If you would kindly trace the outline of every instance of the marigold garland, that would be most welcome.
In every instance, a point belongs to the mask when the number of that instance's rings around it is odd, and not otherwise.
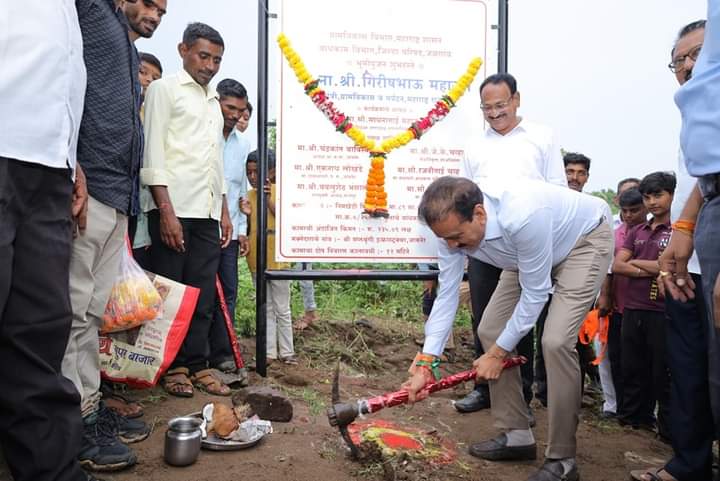
[[[356,146],[369,152],[371,165],[368,176],[364,206],[364,213],[374,217],[389,217],[385,180],[384,165],[387,153],[407,144],[414,139],[419,139],[435,124],[446,117],[472,83],[483,62],[480,58],[473,58],[466,71],[449,91],[438,100],[426,116],[414,122],[404,131],[392,137],[385,138],[379,145],[351,122],[350,118],[338,109],[328,97],[325,91],[319,87],[319,81],[310,74],[296,51],[292,48],[289,39],[283,34],[279,34],[277,41],[285,57],[300,83],[304,85],[305,92],[316,106],[335,126],[337,131],[349,137]]]

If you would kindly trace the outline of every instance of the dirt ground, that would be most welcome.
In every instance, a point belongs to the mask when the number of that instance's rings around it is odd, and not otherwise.
[[[372,416],[406,426],[434,432],[455,444],[459,456],[453,464],[434,468],[424,461],[405,458],[388,458],[363,464],[349,460],[346,449],[335,428],[329,427],[325,410],[330,400],[333,361],[341,357],[341,399],[354,400],[397,389],[406,376],[405,372],[416,351],[412,338],[417,334],[409,324],[402,326],[376,320],[364,325],[339,321],[325,322],[296,336],[296,349],[302,359],[299,367],[271,367],[267,378],[263,379],[251,372],[251,384],[273,386],[283,391],[294,401],[294,419],[288,423],[274,423],[274,432],[254,448],[231,452],[202,452],[196,464],[183,468],[169,467],[162,459],[164,435],[169,418],[199,410],[211,397],[198,393],[191,399],[166,397],[161,389],[128,392],[129,396],[142,402],[146,412],[143,420],[155,426],[150,438],[132,446],[138,454],[139,464],[126,472],[101,475],[106,481],[121,481],[141,479],[148,481],[217,481],[246,479],[256,481],[294,480],[301,481],[390,480],[440,480],[523,481],[540,465],[547,434],[547,411],[538,404],[533,404],[537,421],[538,461],[518,463],[481,461],[467,454],[468,444],[496,435],[489,410],[468,414],[458,414],[452,406],[452,400],[462,397],[471,386],[459,386],[453,390],[438,393],[411,408],[403,406],[384,410]],[[595,405],[584,408],[578,433],[578,460],[583,481],[614,481],[628,479],[629,470],[660,462],[671,454],[670,448],[655,439],[652,433],[621,428],[614,423],[600,420],[595,414],[599,408]],[[454,363],[443,365],[449,374],[469,368],[472,361],[469,331],[460,331],[455,334],[459,352]],[[252,339],[242,340],[245,359],[251,361],[254,348]],[[0,480],[11,480],[5,468],[0,465]]]

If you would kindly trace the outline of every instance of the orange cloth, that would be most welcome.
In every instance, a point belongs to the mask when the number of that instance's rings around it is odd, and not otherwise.
[[[599,365],[604,358],[607,347],[610,317],[599,317],[599,309],[593,309],[587,315],[582,325],[578,335],[580,343],[587,345],[597,336],[601,344],[602,349],[593,362],[594,365]]]

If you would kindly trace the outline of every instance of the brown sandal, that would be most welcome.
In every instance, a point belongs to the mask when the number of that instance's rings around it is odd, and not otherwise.
[[[129,419],[135,419],[143,416],[144,412],[142,407],[139,403],[131,401],[124,397],[118,394],[111,394],[106,396],[104,394],[103,399],[106,407],[116,412],[122,416]]]
[[[670,473],[666,471],[664,467],[659,468],[650,468],[643,470],[635,470],[630,473],[632,479],[638,481],[677,481]],[[668,476],[661,476],[661,473],[664,473]]]
[[[189,377],[189,371],[187,368],[179,367],[180,368],[169,369],[161,381],[161,385],[168,394],[179,397],[191,398],[194,393],[193,385]]]
[[[229,396],[231,393],[231,389],[220,380],[216,376],[212,369],[205,369],[195,373],[191,378],[191,380],[195,387],[211,395],[224,396]]]

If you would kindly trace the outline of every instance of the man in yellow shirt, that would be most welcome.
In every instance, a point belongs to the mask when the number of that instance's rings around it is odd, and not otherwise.
[[[214,28],[201,23],[191,23],[185,30],[179,52],[183,60],[183,70],[154,82],[148,88],[145,99],[145,157],[140,181],[151,189],[152,199],[147,199],[142,209],[149,214],[149,230],[152,241],[151,264],[154,272],[200,289],[200,294],[187,336],[179,353],[163,381],[163,385],[169,394],[191,398],[195,387],[214,395],[230,395],[230,390],[208,368],[206,349],[215,301],[215,277],[218,267],[221,246],[225,247],[232,238],[232,227],[225,197],[226,191],[223,169],[223,119],[216,91],[208,85],[219,69],[224,51],[224,40]]]

